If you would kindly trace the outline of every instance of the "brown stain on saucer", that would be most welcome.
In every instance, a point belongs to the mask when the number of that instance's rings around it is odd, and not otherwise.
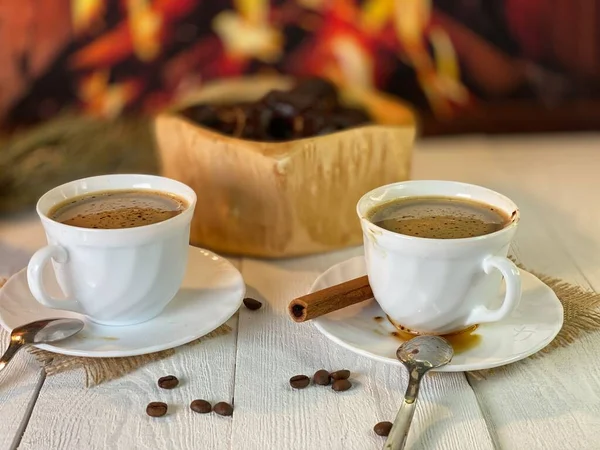
[[[474,348],[480,344],[482,339],[481,335],[477,333],[478,325],[474,325],[469,328],[441,336],[445,339],[452,345],[455,354],[459,354]],[[401,342],[405,342],[419,335],[419,333],[397,324],[387,317],[388,320],[397,330],[386,334],[397,339]],[[373,317],[375,322],[382,323],[384,319],[383,315]],[[376,331],[378,335],[383,333]]]
[[[111,336],[91,336],[86,333],[82,332],[80,332],[72,337],[72,339],[76,339],[80,341],[91,339],[97,340],[108,341],[116,341],[120,340],[120,338]]]
[[[474,325],[464,330],[441,336],[448,341],[453,348],[455,355],[462,353],[474,348],[479,345],[482,339],[481,335],[476,332],[478,325]],[[417,334],[399,330],[388,333],[389,335],[397,339],[401,342],[405,342],[417,336]]]

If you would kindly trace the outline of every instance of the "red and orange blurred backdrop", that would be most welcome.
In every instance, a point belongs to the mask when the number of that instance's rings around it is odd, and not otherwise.
[[[42,122],[67,108],[107,118],[130,112],[152,113],[167,106],[211,79],[250,73],[278,73],[325,76],[340,84],[382,89],[406,100],[420,111],[425,120],[425,131],[431,134],[462,131],[515,131],[532,129],[587,129],[600,127],[600,0],[158,0],[22,0],[0,2],[0,123],[6,128]]]

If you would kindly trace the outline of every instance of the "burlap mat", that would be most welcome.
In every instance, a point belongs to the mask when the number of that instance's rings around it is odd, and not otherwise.
[[[531,356],[534,357],[539,357],[559,347],[565,347],[577,340],[581,335],[600,330],[600,294],[590,290],[585,289],[580,286],[572,284],[560,279],[535,272],[519,265],[520,268],[533,274],[553,290],[562,304],[564,311],[564,322],[561,330],[553,341],[547,346],[539,352]]]
[[[183,347],[192,346],[211,338],[224,335],[230,332],[231,328],[225,324],[208,334],[181,347],[143,355],[117,358],[98,358],[76,357],[58,354],[31,347],[27,348],[43,366],[48,376],[72,370],[83,369],[85,376],[85,387],[92,387],[102,383],[120,378],[151,362],[167,358],[173,355]]]
[[[551,288],[556,294],[564,307],[564,323],[560,332],[550,344],[532,357],[540,357],[560,347],[565,347],[576,341],[581,335],[600,330],[600,294],[556,278],[525,269],[532,273]],[[84,369],[86,383],[88,387],[119,378],[151,362],[163,359],[175,354],[179,349],[172,349],[150,354],[132,357],[116,358],[90,358],[74,357],[51,353],[31,347],[30,351],[43,366],[47,375],[52,375],[70,370]],[[195,345],[207,339],[226,334],[232,330],[229,326],[224,325],[207,335],[185,346]],[[476,378],[485,378],[490,371],[478,371],[469,373]],[[4,284],[5,280],[0,279],[0,287]]]

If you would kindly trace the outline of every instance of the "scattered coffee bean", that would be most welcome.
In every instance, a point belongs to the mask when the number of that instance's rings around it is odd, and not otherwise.
[[[211,404],[208,401],[200,399],[195,399],[197,400],[192,401],[190,405],[190,409],[195,412],[197,413],[204,414],[211,412],[212,408]]]
[[[246,307],[252,311],[260,309],[262,307],[262,303],[255,299],[251,298],[244,298],[243,302]]]
[[[304,375],[297,375],[292,377],[291,377],[289,382],[292,388],[297,389],[302,389],[307,387],[310,383],[310,379],[308,376]]]
[[[179,381],[176,376],[171,375],[170,375],[163,377],[159,378],[158,382],[158,386],[163,389],[172,389],[178,386],[179,382]]]
[[[340,392],[346,391],[351,388],[352,385],[350,381],[346,379],[340,379],[335,381],[334,381],[332,385],[332,389],[335,391]]]
[[[225,402],[219,402],[213,407],[214,412],[222,416],[231,416],[233,413],[233,407],[229,404]]]
[[[350,371],[348,370],[340,370],[331,373],[331,378],[334,380],[344,380],[349,378],[350,376]]]
[[[160,417],[164,416],[167,412],[167,404],[162,402],[152,402],[147,405],[146,410],[147,415],[151,416],[152,417]]]
[[[387,437],[389,434],[393,425],[391,422],[385,421],[384,422],[380,422],[375,425],[373,429],[374,431],[377,435]]]
[[[330,375],[328,371],[326,370],[319,370],[314,374],[313,379],[314,383],[318,385],[326,386],[330,384]]]

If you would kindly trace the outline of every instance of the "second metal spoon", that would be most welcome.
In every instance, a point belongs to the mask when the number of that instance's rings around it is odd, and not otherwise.
[[[409,380],[403,403],[399,410],[392,428],[384,446],[383,450],[400,450],[404,448],[416,406],[416,402],[419,392],[420,382],[429,370],[443,366],[450,362],[454,352],[452,346],[444,339],[437,336],[425,335],[416,337],[402,344],[397,351],[397,357],[407,369],[409,374]]]

